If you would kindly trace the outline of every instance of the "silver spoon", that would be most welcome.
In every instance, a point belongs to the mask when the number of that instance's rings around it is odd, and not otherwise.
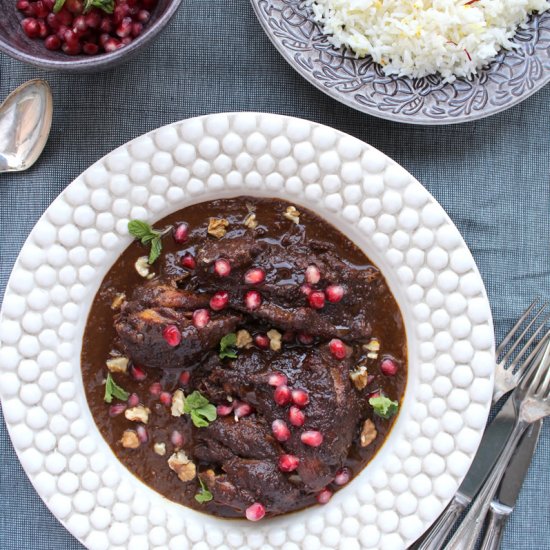
[[[27,82],[15,89],[0,106],[0,172],[19,171],[26,170],[35,163],[45,146],[50,130],[53,111],[53,102],[51,90],[46,80],[36,79]]]

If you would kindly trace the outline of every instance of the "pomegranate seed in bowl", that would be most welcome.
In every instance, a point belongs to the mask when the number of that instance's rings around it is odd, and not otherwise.
[[[181,341],[182,336],[180,331],[176,325],[168,325],[162,330],[162,335],[164,339],[170,346],[174,347],[179,345]]]
[[[324,292],[320,291],[314,291],[309,294],[308,299],[309,306],[315,309],[322,309],[325,305],[325,296]]]
[[[392,359],[388,358],[384,358],[380,366],[380,370],[384,375],[389,376],[394,376],[396,375],[398,370],[398,366],[396,362]]]
[[[245,273],[244,280],[246,284],[258,284],[262,283],[265,279],[265,271],[260,268],[252,268]]]
[[[215,311],[219,311],[223,309],[228,306],[229,300],[229,294],[225,291],[219,291],[214,294],[210,300],[209,304],[211,309]]]
[[[268,378],[268,384],[272,386],[277,387],[284,385],[286,385],[287,381],[287,377],[282,373],[278,372],[273,372],[275,373],[270,374]]]
[[[305,414],[302,410],[295,406],[291,406],[289,410],[289,422],[294,426],[301,427],[305,422],[305,418],[306,418]]]
[[[299,458],[293,455],[288,454],[284,454],[279,457],[278,464],[280,470],[284,472],[291,472],[297,469],[300,462]]]
[[[292,390],[291,395],[293,403],[298,407],[301,408],[305,407],[309,402],[309,396],[307,392],[301,389]]]
[[[331,353],[335,358],[340,360],[345,358],[347,354],[347,350],[345,344],[339,339],[334,338],[329,343],[329,349]]]
[[[272,426],[272,431],[275,438],[276,439],[281,442],[287,441],[290,437],[290,431],[286,423],[282,420],[278,419],[273,421]]]
[[[194,257],[191,253],[185,253],[181,258],[180,262],[182,266],[187,268],[188,269],[195,269],[196,265],[196,261]]]
[[[344,485],[350,481],[351,475],[350,471],[348,468],[344,467],[339,470],[336,474],[334,479],[334,483],[339,486]]]
[[[225,277],[231,274],[231,266],[229,261],[225,259],[219,259],[215,261],[214,266],[214,270],[217,275],[221,277]]]
[[[254,290],[246,292],[245,299],[245,304],[248,310],[253,311],[260,307],[262,301],[260,293]]]
[[[199,309],[194,311],[192,317],[193,321],[193,325],[198,329],[204,328],[210,320],[210,313],[205,309]]]
[[[323,436],[320,431],[313,430],[309,430],[311,431],[306,431],[301,434],[301,441],[306,445],[314,447],[320,446],[323,442]]]
[[[340,285],[329,285],[325,290],[326,299],[332,303],[336,303],[342,300],[344,293],[344,288]]]
[[[330,490],[325,488],[325,489],[318,493],[316,497],[318,503],[321,504],[325,504],[329,501],[333,494]]]
[[[320,280],[321,276],[320,271],[316,265],[309,265],[306,270],[305,273],[305,281],[311,285],[316,285]]]
[[[266,511],[264,506],[260,503],[256,502],[250,506],[246,509],[245,514],[246,518],[250,521],[258,521],[262,519],[265,515]]]
[[[291,394],[291,390],[285,385],[279,385],[275,390],[274,395],[274,399],[276,403],[280,406],[284,406],[290,403],[292,397]]]

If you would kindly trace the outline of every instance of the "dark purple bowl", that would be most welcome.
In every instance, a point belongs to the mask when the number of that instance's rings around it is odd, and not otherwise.
[[[42,40],[28,38],[22,30],[20,23],[24,17],[16,7],[16,0],[0,0],[0,11],[2,19],[0,26],[0,51],[16,59],[47,70],[52,70],[72,72],[95,72],[111,68],[129,59],[146,45],[151,43],[168,23],[180,5],[182,0],[159,0],[158,4],[151,13],[151,18],[140,35],[129,44],[115,51],[91,56],[84,55],[70,56],[60,51],[51,51],[46,49]]]

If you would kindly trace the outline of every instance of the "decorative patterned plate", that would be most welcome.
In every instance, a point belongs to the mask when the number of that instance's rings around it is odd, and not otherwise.
[[[356,60],[352,53],[332,46],[313,19],[311,12],[303,0],[251,0],[257,16],[267,35],[289,64],[320,90],[341,102],[360,111],[379,117],[400,122],[430,125],[458,123],[486,117],[518,104],[550,81],[550,11],[532,17],[525,29],[520,29],[514,40],[520,46],[514,51],[502,51],[488,68],[479,72],[473,80],[460,79],[446,85],[438,75],[415,79],[385,75],[380,66],[368,58]]]
[[[427,190],[406,171],[377,150],[348,135],[308,121],[269,114],[241,113],[204,116],[165,126],[118,148],[85,171],[54,201],[34,227],[17,260],[9,280],[0,317],[0,390],[6,423],[19,459],[42,499],[69,531],[91,549],[160,549],[327,548],[400,550],[414,541],[434,521],[452,497],[468,469],[482,435],[492,397],[494,349],[491,315],[484,287],[472,257],[455,226]],[[409,378],[402,409],[388,440],[364,471],[325,505],[254,524],[245,521],[216,519],[172,503],[142,484],[117,460],[95,426],[85,398],[79,360],[83,330],[92,300],[106,271],[131,241],[126,229],[129,217],[153,221],[194,202],[243,194],[280,197],[316,211],[362,247],[383,272],[401,308],[406,325],[409,353]]]

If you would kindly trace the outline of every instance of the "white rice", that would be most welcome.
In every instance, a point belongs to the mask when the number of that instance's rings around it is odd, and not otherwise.
[[[424,0],[306,0],[311,6],[315,18],[333,45],[338,48],[344,46],[352,50],[360,58],[369,55],[383,67],[385,73],[416,77],[439,73],[447,81],[451,82],[457,77],[470,77],[496,57],[501,48],[511,49],[515,46],[511,41],[518,28],[526,22],[531,12],[542,12],[550,8],[550,0]]]

